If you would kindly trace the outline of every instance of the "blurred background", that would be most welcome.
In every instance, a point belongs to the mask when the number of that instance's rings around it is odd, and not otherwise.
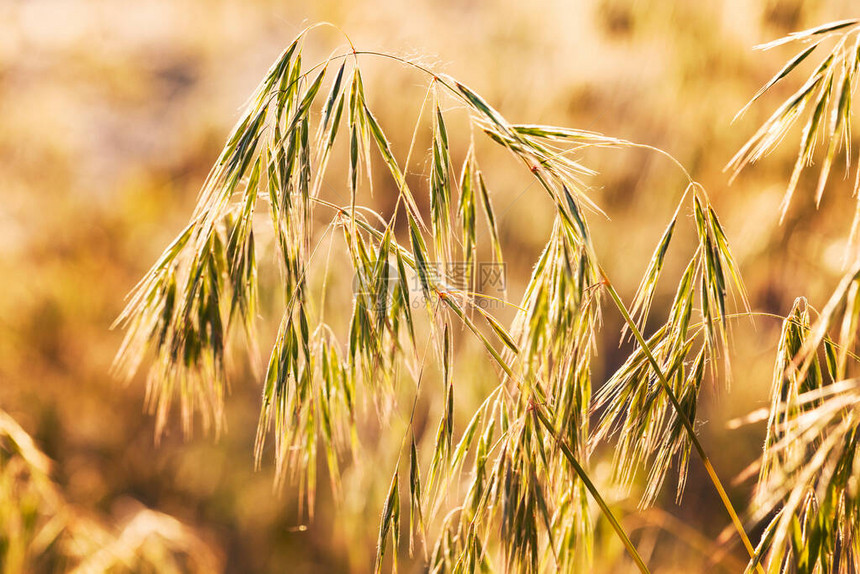
[[[850,181],[835,176],[817,212],[806,189],[815,184],[814,173],[804,180],[783,226],[776,215],[794,159],[796,138],[729,185],[723,166],[779,102],[800,84],[795,78],[732,125],[734,113],[795,53],[792,46],[761,53],[751,47],[793,31],[858,14],[849,1],[755,0],[588,0],[539,2],[442,0],[190,1],[0,0],[0,405],[53,462],[49,474],[64,504],[116,535],[144,508],[176,518],[210,554],[210,568],[234,572],[364,572],[371,569],[380,506],[391,472],[374,472],[373,460],[349,477],[344,510],[334,512],[323,487],[313,522],[302,519],[290,490],[274,493],[271,460],[255,473],[252,453],[261,386],[239,360],[233,374],[226,433],[217,440],[199,433],[184,439],[175,416],[158,446],[154,440],[154,418],[143,412],[143,376],[124,386],[108,374],[123,333],[110,329],[124,298],[190,216],[196,195],[244,103],[275,57],[305,25],[326,20],[344,29],[358,48],[416,57],[472,87],[512,121],[577,127],[659,147],[673,154],[708,189],[741,264],[754,310],[785,315],[798,294],[820,308],[838,276],[854,207]],[[639,150],[589,152],[583,161],[600,174],[587,183],[610,219],[592,218],[600,258],[628,301],[685,185],[681,173],[660,155]],[[727,482],[757,457],[763,437],[762,426],[726,430],[726,421],[766,405],[779,321],[763,318],[734,324],[735,369],[732,389],[706,389],[700,419],[702,439]],[[654,513],[627,521],[652,554],[657,572],[695,571],[728,521],[696,461],[692,462],[686,498],[677,506],[670,491]],[[481,163],[490,178],[511,282],[523,284],[547,235],[552,209],[523,174],[507,176],[507,158],[489,155]],[[398,65],[369,65],[366,88],[397,152],[406,153],[424,80]],[[618,318],[608,313],[595,381],[618,365]],[[343,48],[343,38],[323,29],[307,42],[306,60]],[[25,571],[53,571],[69,565],[36,556]],[[741,507],[748,501],[752,485],[742,482],[731,493]],[[670,280],[655,302],[655,314],[671,302]],[[263,322],[270,329],[279,316],[263,307]],[[615,571],[611,563],[597,561],[597,571]],[[340,177],[342,166],[332,165],[329,178]]]

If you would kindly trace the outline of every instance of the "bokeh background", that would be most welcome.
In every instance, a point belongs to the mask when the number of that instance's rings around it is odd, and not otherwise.
[[[783,225],[776,216],[796,149],[790,143],[728,185],[725,163],[795,83],[769,97],[732,125],[732,118],[748,99],[793,53],[791,47],[761,53],[751,47],[795,30],[858,14],[851,2],[784,0],[593,0],[526,2],[445,0],[185,1],[0,0],[0,404],[54,461],[50,476],[73,509],[118,529],[136,509],[147,508],[173,516],[194,531],[228,572],[362,572],[371,570],[380,500],[391,473],[364,459],[366,471],[350,474],[344,509],[334,511],[323,487],[314,521],[302,520],[291,492],[274,493],[271,461],[255,472],[252,454],[261,387],[239,360],[227,409],[228,432],[216,440],[198,433],[185,439],[175,419],[158,445],[154,441],[154,418],[143,412],[143,378],[121,385],[108,373],[122,334],[110,328],[127,294],[189,217],[197,192],[247,98],[274,58],[305,25],[325,20],[342,27],[358,47],[416,57],[470,85],[512,121],[573,126],[656,146],[673,153],[709,191],[739,258],[754,310],[785,315],[798,294],[820,307],[837,278],[854,208],[850,181],[835,176],[819,210],[802,187]],[[593,218],[600,258],[629,300],[684,187],[683,176],[661,156],[641,150],[589,152],[584,161],[600,173],[587,183],[609,219]],[[763,427],[728,430],[725,422],[766,404],[779,321],[761,318],[735,324],[734,386],[707,390],[699,429],[722,477],[735,477],[760,451]],[[655,512],[626,521],[652,554],[658,572],[698,571],[728,521],[694,460],[686,496],[678,506],[668,494]],[[482,161],[484,171],[497,174],[493,192],[512,283],[524,282],[547,233],[552,211],[522,174],[508,176],[502,155]],[[396,150],[408,146],[423,79],[397,65],[370,66],[366,87]],[[596,380],[618,365],[617,317],[607,315]],[[344,45],[338,34],[325,28],[309,40],[305,58],[322,57]],[[748,500],[751,484],[741,483],[731,492],[740,506]],[[670,303],[669,283],[655,310]],[[599,571],[615,571],[611,562],[597,563]],[[275,312],[260,320],[271,326]]]

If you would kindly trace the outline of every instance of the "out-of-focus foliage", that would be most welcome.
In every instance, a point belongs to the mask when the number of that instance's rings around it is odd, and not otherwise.
[[[4,573],[15,573],[31,567],[38,559],[50,564],[44,557],[52,546],[63,544],[59,541],[67,527],[67,510],[49,477],[49,461],[34,445],[31,438],[5,413],[0,410],[0,526],[0,559]],[[59,566],[55,561],[53,568]]]
[[[218,571],[223,567],[217,552],[204,542],[187,526],[167,515],[147,509],[135,509],[116,529],[68,503],[50,476],[50,461],[34,444],[31,438],[7,413],[0,411],[0,563],[4,574],[38,571],[68,571],[77,573],[126,572],[187,572],[206,573]]]

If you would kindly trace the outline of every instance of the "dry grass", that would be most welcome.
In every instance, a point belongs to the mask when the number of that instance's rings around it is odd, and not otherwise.
[[[848,275],[814,325],[808,308],[799,303],[784,324],[753,520],[771,520],[755,549],[696,435],[697,408],[704,381],[727,382],[731,354],[729,320],[735,310],[749,315],[743,284],[725,232],[704,188],[691,178],[652,255],[629,310],[599,263],[588,221],[602,214],[584,182],[594,173],[577,159],[585,149],[636,146],[631,142],[568,128],[512,124],[471,88],[414,62],[352,47],[310,67],[302,61],[303,45],[311,29],[301,34],[275,62],[255,92],[202,189],[191,221],[136,288],[119,321],[128,331],[117,365],[133,372],[144,357],[152,355],[147,398],[162,428],[173,401],[179,399],[186,431],[199,413],[205,427],[221,430],[230,339],[242,335],[256,359],[257,235],[274,235],[285,310],[265,375],[256,449],[258,462],[271,433],[279,481],[297,487],[313,510],[319,457],[325,460],[335,494],[343,490],[340,468],[357,449],[356,412],[371,403],[384,421],[399,408],[392,389],[411,381],[415,395],[427,391],[421,380],[438,371],[444,398],[436,433],[416,434],[412,410],[381,513],[376,566],[398,568],[398,558],[419,554],[434,573],[499,568],[514,571],[580,571],[590,568],[596,525],[606,520],[640,571],[648,571],[588,464],[596,443],[613,444],[612,483],[626,490],[643,469],[648,479],[641,506],[654,503],[674,465],[678,469],[677,496],[682,497],[691,449],[696,451],[750,556],[750,571],[845,572],[858,568],[857,386],[849,377],[860,309],[857,272]],[[504,251],[475,141],[485,136],[529,172],[556,209],[551,234],[519,301],[502,301],[517,310],[510,326],[477,303],[487,294],[474,289],[479,253],[488,252],[501,263]],[[801,168],[811,159],[820,125],[826,126],[827,149],[815,198],[821,199],[833,159],[850,132],[850,98],[857,69],[856,20],[792,35],[788,41],[807,42],[835,38],[836,45],[800,91],[784,103],[730,164],[738,170],[769,152],[808,108],[812,108],[783,207],[784,216]],[[427,96],[414,132],[429,128],[429,172],[416,189],[407,176],[411,155],[401,164],[366,95],[360,62],[380,58],[411,67],[427,85]],[[454,426],[456,394],[453,345],[467,336],[477,339],[495,369],[496,383],[458,438]],[[308,274],[324,266],[322,245],[336,241],[348,256],[357,284],[349,327],[344,334],[325,321],[325,291],[310,288]],[[618,338],[634,335],[626,361],[603,385],[593,381],[591,365],[604,313],[618,311],[625,320]],[[372,170],[381,165],[399,193],[393,211],[382,214],[363,204],[381,177]],[[347,154],[346,199],[329,192],[323,182],[331,154]],[[648,318],[658,285],[669,281],[675,294],[667,317]],[[680,277],[664,277],[664,259],[671,248],[689,261]],[[783,79],[814,52],[816,44],[803,50],[752,99]],[[465,262],[466,288],[435,266]],[[690,221],[695,243],[687,247],[672,244],[678,228]],[[465,138],[454,138],[451,109],[467,112]],[[827,335],[842,313],[840,336]],[[478,233],[480,210],[488,233]],[[824,354],[828,377],[819,365]]]
[[[192,572],[201,573],[219,571],[223,562],[216,552],[187,526],[168,515],[137,507],[117,530],[111,529],[101,520],[81,511],[65,499],[59,487],[51,479],[51,462],[35,445],[29,435],[6,413],[0,410],[0,542],[0,572],[7,574],[29,571],[69,571],[78,574],[124,571]]]

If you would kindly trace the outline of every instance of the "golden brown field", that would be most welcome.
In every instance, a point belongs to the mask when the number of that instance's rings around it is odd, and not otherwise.
[[[752,46],[828,22],[860,16],[851,2],[784,0],[594,0],[480,3],[454,0],[233,2],[5,0],[0,12],[0,573],[53,572],[372,572],[381,516],[398,458],[407,485],[410,428],[422,447],[422,481],[430,466],[438,421],[446,403],[444,361],[428,362],[410,425],[416,377],[398,374],[386,400],[367,393],[356,397],[356,450],[340,453],[336,495],[322,445],[308,485],[289,480],[275,489],[277,448],[270,434],[256,470],[254,454],[265,372],[284,306],[275,234],[258,235],[259,304],[251,319],[259,334],[256,354],[240,335],[229,343],[223,431],[207,432],[198,416],[187,433],[176,401],[158,434],[159,418],[145,409],[146,375],[152,356],[126,385],[110,368],[123,340],[123,329],[110,327],[126,305],[126,296],[190,220],[201,188],[252,92],[279,55],[307,25],[326,21],[347,33],[357,50],[387,52],[451,76],[469,87],[514,124],[546,124],[583,130],[666,150],[707,190],[746,286],[752,317],[725,317],[732,367],[704,380],[693,422],[700,440],[742,518],[752,499],[757,475],[741,476],[762,454],[766,424],[728,424],[769,405],[782,321],[800,295],[821,311],[846,271],[843,261],[855,211],[855,151],[849,176],[839,155],[819,206],[814,203],[822,152],[801,177],[782,224],[779,210],[795,162],[803,124],[790,130],[781,146],[730,181],[725,166],[759,127],[815,70],[811,58],[733,122],[736,113],[799,50],[791,45],[758,52]],[[704,469],[693,452],[683,499],[675,502],[676,466],[650,508],[638,510],[649,469],[632,476],[627,490],[612,480],[614,439],[597,443],[586,467],[652,572],[743,572],[749,558]],[[643,147],[593,145],[576,156],[596,174],[582,178],[583,194],[604,212],[587,212],[594,255],[628,306],[688,182],[670,158]],[[503,150],[482,141],[476,148],[494,206],[510,301],[519,302],[559,214],[530,172]],[[396,159],[406,162],[428,78],[393,61],[368,59],[361,65],[368,106],[384,129]],[[455,321],[450,378],[457,388],[452,418],[454,449],[475,411],[498,383],[499,369],[479,341]],[[328,288],[324,315],[341,338],[351,329],[353,272],[346,243],[331,240],[328,278],[318,270],[307,276],[311,289]],[[595,394],[634,351],[635,341],[618,344],[624,321],[606,294],[589,373]],[[693,212],[682,212],[675,241],[653,300],[651,317],[665,317],[697,239]],[[634,572],[635,566],[595,505],[586,506],[595,525],[593,555],[584,572]],[[429,132],[417,138],[405,175],[426,218],[433,208],[426,192],[433,145]],[[335,146],[320,197],[339,205],[348,204],[349,149]],[[307,65],[350,50],[340,31],[325,26],[308,35],[302,56]],[[459,178],[469,137],[467,107],[448,103],[444,109],[452,141],[451,161]],[[388,215],[399,208],[398,189],[374,154],[374,191],[362,203]],[[399,568],[423,572],[423,543],[409,556],[409,498],[403,485]],[[467,492],[472,453],[462,479],[439,496],[441,509],[450,510]],[[478,257],[492,259],[488,228],[480,215]],[[428,322],[418,328],[419,354],[427,337],[441,337]],[[400,244],[410,244],[405,219],[391,228]],[[515,308],[505,307],[496,316],[506,326],[515,318]],[[746,525],[754,546],[762,534],[762,522]],[[593,430],[601,417],[584,405]],[[856,494],[860,456],[854,457],[853,480]],[[445,512],[427,522],[438,530]],[[744,311],[736,297],[728,314]],[[834,322],[831,331],[857,331]],[[304,496],[315,490],[311,513]]]

